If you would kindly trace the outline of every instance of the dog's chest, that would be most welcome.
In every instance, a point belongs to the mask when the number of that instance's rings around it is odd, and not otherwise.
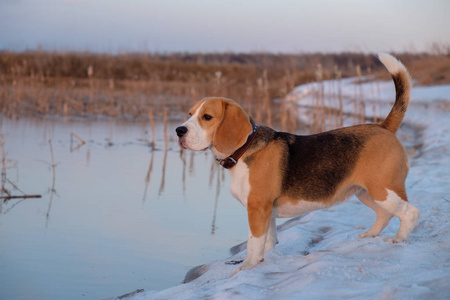
[[[230,191],[235,198],[245,207],[247,207],[247,199],[250,191],[249,174],[249,170],[246,164],[240,161],[235,167],[229,170],[231,181]]]

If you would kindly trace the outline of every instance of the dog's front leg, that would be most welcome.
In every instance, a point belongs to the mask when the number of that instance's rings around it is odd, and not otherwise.
[[[253,268],[259,263],[263,261],[265,246],[269,227],[271,219],[272,205],[271,203],[266,203],[263,205],[258,201],[251,202],[249,198],[249,202],[247,208],[248,212],[249,230],[249,238],[247,244],[247,256],[242,266],[234,271],[232,275],[236,274],[242,270],[248,270]]]

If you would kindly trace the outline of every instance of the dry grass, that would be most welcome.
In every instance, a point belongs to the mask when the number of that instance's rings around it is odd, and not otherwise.
[[[283,108],[283,101],[274,101],[274,99],[283,99],[294,86],[308,82],[359,75],[363,75],[381,70],[381,65],[373,55],[355,53],[280,55],[264,53],[244,54],[227,53],[223,54],[142,54],[104,55],[87,53],[11,52],[1,52],[0,57],[0,114],[9,117],[15,117],[27,115],[38,116],[46,116],[50,115],[71,117],[110,118],[132,120],[149,120],[162,121],[166,110],[168,120],[183,119],[188,108],[197,100],[206,96],[220,96],[232,98],[240,102],[257,121],[287,130],[296,125],[293,116]],[[450,56],[446,53],[432,54],[396,54],[410,70],[414,78],[421,84],[450,83]],[[320,78],[316,78],[318,65],[320,65]],[[323,106],[322,100],[318,98],[318,106]]]
[[[415,75],[412,76],[417,82],[418,84],[423,85],[448,84],[450,83],[450,55],[448,56],[444,56],[432,57],[418,61],[412,64],[410,68],[410,73]]]
[[[447,53],[439,52],[433,55],[427,54],[416,55],[402,54],[398,55],[399,59],[403,62],[408,69],[416,85],[433,85],[450,84],[450,49]],[[377,76],[386,80],[390,78],[388,73],[381,69],[380,72],[377,72]]]

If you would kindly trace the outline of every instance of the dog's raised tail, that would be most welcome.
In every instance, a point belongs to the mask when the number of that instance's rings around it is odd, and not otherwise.
[[[395,133],[399,128],[404,117],[406,112],[410,97],[411,84],[410,80],[410,76],[405,66],[399,61],[394,57],[388,54],[384,53],[379,53],[378,56],[379,59],[388,70],[390,73],[394,82],[396,94],[395,102],[390,112],[386,118],[380,125]]]

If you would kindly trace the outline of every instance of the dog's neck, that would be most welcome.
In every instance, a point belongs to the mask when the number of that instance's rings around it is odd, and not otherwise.
[[[237,163],[239,159],[247,150],[257,135],[258,127],[257,125],[253,123],[253,127],[252,132],[248,137],[246,143],[238,149],[231,155],[223,159],[218,158],[216,159],[219,163],[222,166],[227,169],[233,168]]]

